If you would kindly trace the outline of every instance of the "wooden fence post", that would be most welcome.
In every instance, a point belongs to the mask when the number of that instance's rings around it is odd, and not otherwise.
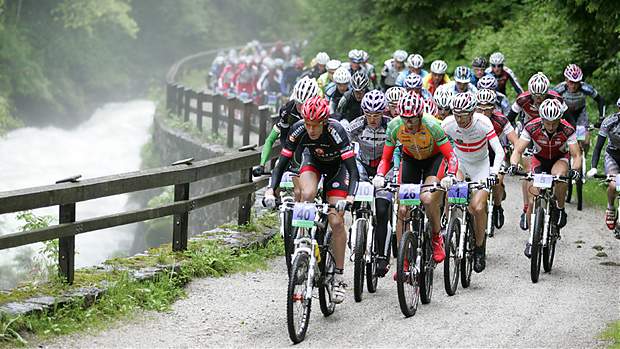
[[[59,272],[60,276],[66,279],[67,283],[72,284],[74,280],[75,245],[75,236],[59,237]],[[71,202],[71,204],[59,205],[59,224],[75,222],[75,210],[76,204]]]
[[[197,125],[198,130],[201,132],[203,131],[203,118],[205,114],[205,112],[203,104],[206,99],[206,95],[204,92],[201,92],[197,93],[196,115]]]
[[[166,105],[167,115],[171,115],[169,114],[175,109],[176,93],[176,88],[170,83],[166,83]]]
[[[176,94],[177,98],[176,107],[176,113],[177,117],[181,117],[182,113],[183,105],[184,92],[184,88],[183,85],[177,84],[176,87],[177,92]]]
[[[172,243],[173,251],[183,251],[187,249],[188,235],[188,228],[189,212],[187,211],[183,213],[174,215],[173,228],[173,236]],[[174,186],[174,202],[189,200],[189,193],[190,187],[189,183],[184,183],[182,184],[178,184]]]
[[[228,117],[227,124],[227,145],[230,149],[234,147],[234,136],[235,116],[235,112],[237,104],[237,99],[234,97],[228,97],[227,100]]]
[[[184,121],[186,122],[190,120],[191,102],[192,99],[194,95],[194,91],[189,88],[185,88],[184,91]]]
[[[266,140],[267,134],[267,124],[269,117],[269,107],[264,105],[258,107],[259,121],[259,140],[258,145],[260,146],[264,145]]]
[[[242,132],[243,140],[242,145],[249,145],[250,143],[251,122],[251,118],[253,113],[256,108],[255,104],[251,100],[243,101],[244,106],[243,107],[243,115]]]
[[[253,203],[252,197],[252,193],[239,196],[238,215],[238,225],[244,225],[250,223],[251,214],[251,210]],[[252,181],[252,177],[251,168],[240,170],[240,184],[244,183],[248,183]]]
[[[219,134],[219,123],[221,116],[221,110],[223,103],[223,96],[220,94],[215,94],[212,99],[213,100],[212,109],[212,134],[216,136],[220,135]]]

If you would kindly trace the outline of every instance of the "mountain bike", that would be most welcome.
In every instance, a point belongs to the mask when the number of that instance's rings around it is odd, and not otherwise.
[[[353,254],[354,270],[354,298],[356,302],[361,302],[364,286],[364,282],[366,281],[369,293],[375,293],[378,281],[377,270],[377,253],[375,249],[375,227],[376,223],[375,214],[375,187],[369,182],[364,181],[359,183],[355,197],[355,203],[353,213],[353,222],[351,228],[351,238]]]
[[[577,135],[577,139],[580,147],[581,153],[581,163],[580,178],[576,180],[568,179],[568,188],[566,196],[566,202],[571,202],[572,198],[573,186],[577,195],[577,210],[581,211],[583,207],[583,185],[585,184],[586,180],[587,165],[586,160],[587,155],[584,150],[583,143],[585,139],[586,135],[586,131],[591,131],[595,128],[593,125],[589,125],[587,128],[582,126],[577,126],[576,131]]]
[[[620,211],[620,174],[614,175],[602,175],[597,174],[593,178],[604,179],[604,183],[615,182],[616,188],[616,198],[619,203],[618,207],[616,209],[616,217],[619,217]],[[614,229],[614,234],[617,239],[620,239],[620,225],[616,223],[616,225]]]

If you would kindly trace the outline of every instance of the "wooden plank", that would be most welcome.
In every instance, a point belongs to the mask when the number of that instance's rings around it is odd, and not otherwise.
[[[188,211],[175,214],[173,222],[173,230],[172,247],[173,251],[183,251],[187,249],[188,227],[189,216]],[[176,184],[174,190],[174,202],[186,201],[189,199],[190,183]]]
[[[230,149],[234,147],[234,135],[235,115],[235,111],[237,104],[237,99],[234,97],[228,97],[227,100],[228,117],[227,121],[227,145]]]
[[[204,103],[206,99],[206,96],[204,92],[200,92],[197,94],[196,117],[197,127],[200,132],[204,131],[203,130],[203,118],[205,114],[204,107]]]
[[[211,114],[212,120],[212,134],[216,136],[219,135],[219,123],[221,116],[221,109],[223,104],[223,100],[224,100],[223,96],[219,94],[213,96],[213,101],[212,116]]]
[[[252,193],[246,193],[246,194],[239,196],[238,209],[238,225],[244,225],[250,222],[251,208],[253,203],[252,198]],[[252,183],[252,176],[251,169],[249,168],[240,171],[240,183]]]
[[[59,255],[58,253],[59,272],[60,276],[64,278],[69,284],[73,284],[74,279],[75,242],[75,235],[69,235],[71,236],[59,237]],[[66,204],[59,207],[59,223],[62,224],[75,222],[76,213],[75,212],[76,206],[75,202],[70,204]]]
[[[243,112],[242,135],[243,139],[242,141],[242,145],[250,145],[251,122],[251,118],[253,113],[255,109],[255,106],[251,100],[243,102]]]
[[[167,114],[169,115],[175,109],[176,95],[176,88],[170,83],[166,83],[166,106]]]
[[[269,117],[269,110],[268,106],[260,106],[258,107],[259,119],[259,128],[258,133],[259,137],[259,141],[258,145],[260,146],[264,145],[266,140],[267,134],[267,124]]]
[[[179,118],[182,115],[183,107],[184,90],[184,86],[180,84],[177,84],[176,87],[177,91],[176,96],[177,96],[176,109],[176,114]]]
[[[244,194],[251,193],[267,185],[268,181],[268,177],[264,177],[254,182],[241,184],[215,191],[211,193],[194,198],[165,205],[159,207],[136,210],[112,215],[103,216],[71,223],[60,224],[50,227],[28,232],[20,232],[0,236],[0,250],[1,250],[62,237],[71,236],[87,232],[119,226],[167,216],[192,210],[232,198]]]
[[[184,91],[184,110],[183,117],[185,122],[189,121],[190,112],[191,102],[195,95],[194,91],[189,88],[185,88]]]

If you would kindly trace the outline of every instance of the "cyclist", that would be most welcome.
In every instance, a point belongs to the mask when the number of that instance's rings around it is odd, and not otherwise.
[[[381,73],[381,84],[384,90],[386,90],[396,85],[396,80],[401,73],[405,70],[405,61],[407,58],[407,52],[403,50],[396,50],[393,54],[391,59],[389,59],[384,62],[384,66]]]
[[[327,71],[320,76],[317,80],[317,83],[319,87],[321,95],[324,96],[327,85],[333,81],[333,75],[336,70],[341,66],[341,61],[332,59],[327,62],[326,67]]]
[[[576,130],[578,139],[583,147],[584,154],[587,154],[589,147],[589,133],[587,129],[589,125],[589,121],[586,108],[586,97],[589,96],[595,100],[598,104],[599,122],[603,120],[604,116],[605,103],[602,95],[598,94],[597,90],[589,84],[583,82],[583,73],[579,66],[575,64],[569,64],[564,71],[565,81],[557,85],[554,89],[563,99],[568,108],[564,113],[564,117]]]
[[[455,94],[451,101],[452,114],[442,121],[441,126],[447,136],[453,140],[454,150],[459,162],[458,179],[463,181],[467,176],[473,181],[486,181],[491,176],[492,182],[497,183],[497,176],[504,157],[504,151],[490,120],[482,114],[474,112],[476,105],[476,96],[471,92]],[[478,274],[485,269],[485,233],[487,222],[487,213],[488,191],[484,190],[478,190],[472,193],[469,209],[474,218],[475,236],[474,261],[474,269]],[[495,152],[496,156],[491,167],[489,159],[489,146]]]
[[[400,143],[402,147],[399,176],[400,183],[437,183],[441,181],[441,185],[446,189],[454,183],[454,177],[458,169],[458,162],[450,144],[438,120],[429,115],[423,114],[425,99],[414,93],[407,93],[398,101],[398,109],[399,115],[388,124],[388,135],[377,174],[373,179],[373,184],[378,188],[382,188],[385,183],[385,176],[390,168],[395,147]],[[441,232],[440,205],[443,195],[439,191],[432,193],[423,191],[420,196],[430,223],[432,234],[433,258],[436,263],[441,263],[445,257]],[[409,212],[406,206],[400,206],[398,214],[399,223],[403,221]],[[397,239],[399,242],[402,235],[402,224],[397,224]],[[449,175],[444,178],[445,171]]]
[[[509,80],[514,89],[517,95],[518,95],[524,92],[512,70],[504,65],[505,59],[502,53],[496,52],[491,55],[489,59],[491,66],[486,69],[486,72],[491,74],[497,79],[498,83],[497,91],[501,92],[502,94],[506,95],[506,85]]]
[[[590,178],[598,173],[597,169],[600,153],[606,140],[609,139],[604,156],[604,166],[606,175],[617,175],[620,171],[620,97],[616,104],[618,111],[604,119],[599,130],[598,137],[592,155],[591,168],[587,174]],[[605,222],[610,231],[616,228],[617,221],[615,205],[616,195],[616,185],[615,180],[609,183],[607,191],[607,209],[605,215]],[[620,235],[619,230],[615,230],[615,236],[620,239]]]
[[[368,181],[370,177],[375,176],[381,157],[384,145],[387,138],[386,131],[390,118],[384,115],[388,102],[382,91],[372,90],[364,95],[361,106],[364,114],[351,122],[347,128],[351,141],[359,143],[359,149],[356,155],[356,159],[359,176],[361,181]],[[388,222],[391,216],[391,206],[392,194],[386,190],[377,190],[375,203],[376,217],[375,247],[377,245],[378,259],[377,274],[382,277],[386,274],[389,268],[385,245]]]
[[[407,59],[406,65],[408,69],[405,70],[399,74],[396,80],[396,85],[402,87],[407,76],[412,73],[419,75],[424,79],[428,74],[428,72],[422,68],[424,61],[422,56],[418,54],[411,54]]]
[[[490,73],[486,73],[486,71],[485,71],[488,67],[488,63],[485,57],[480,56],[473,59],[471,64],[473,72],[470,82],[475,86],[476,86],[478,82],[482,77],[486,75],[490,75]]]
[[[512,125],[507,118],[501,112],[496,109],[496,91],[489,89],[479,89],[476,95],[477,102],[476,111],[485,116],[490,120],[494,128],[495,132],[503,146],[506,147],[510,144],[514,147],[518,139],[518,137]],[[498,230],[504,225],[504,215],[501,203],[505,198],[504,174],[498,174],[498,185],[494,186],[493,191],[493,206],[494,216],[497,220],[493,223]],[[496,155],[493,149],[489,149],[489,158],[491,163],[493,163]],[[503,161],[505,157],[500,158]]]
[[[439,120],[444,120],[447,116],[451,114],[450,102],[454,94],[452,89],[448,88],[448,85],[442,85],[438,87],[433,96],[434,103],[437,107],[437,113],[436,118]]]
[[[217,79],[220,75],[224,68],[226,64],[226,59],[223,53],[218,53],[211,65],[207,78],[207,86],[211,89],[215,89],[217,81]]]
[[[431,65],[431,74],[430,74],[423,78],[423,87],[433,94],[438,86],[449,83],[450,79],[445,72],[447,68],[447,63],[442,60],[435,60]]]
[[[540,104],[540,117],[533,120],[526,124],[515,147],[510,160],[511,164],[508,173],[514,173],[523,153],[531,142],[534,146],[534,154],[531,160],[532,173],[546,173],[559,176],[566,176],[569,172],[569,161],[572,156],[575,167],[570,174],[576,180],[579,176],[579,172],[581,164],[581,152],[576,139],[575,129],[562,117],[565,106],[563,102],[557,99],[547,99]],[[567,216],[564,208],[567,183],[557,182],[554,188],[554,194],[559,212],[556,223],[559,228],[566,226]],[[531,193],[529,199],[529,207],[527,214],[528,227],[532,209],[532,197],[538,191],[529,184],[527,193]],[[530,231],[530,235],[524,253],[529,259],[531,256],[531,243],[532,235]]]
[[[264,71],[258,80],[256,86],[257,90],[263,93],[267,94],[271,92],[280,93],[280,87],[282,76],[282,72],[276,68],[274,61],[269,58],[263,60]],[[266,99],[264,103],[266,104]]]
[[[361,50],[355,49],[351,49],[348,54],[349,62],[343,63],[343,67],[347,68],[352,75],[358,71],[362,71],[366,75],[368,75],[362,64],[363,62],[363,54]]]
[[[542,72],[538,72],[531,77],[528,82],[528,91],[521,93],[513,104],[509,113],[507,116],[511,123],[514,123],[517,115],[523,114],[522,129],[529,121],[539,117],[539,107],[544,100],[549,99],[559,99],[561,102],[561,96],[556,92],[548,88],[550,84],[548,79]],[[522,230],[528,230],[528,219],[526,219],[526,212],[528,211],[529,199],[528,188],[531,184],[525,181],[522,184],[522,192],[524,205],[520,220],[520,226]],[[523,162],[526,171],[529,171],[529,157],[525,157]]]
[[[349,85],[351,80],[351,75],[348,69],[341,66],[334,72],[333,79],[334,81],[327,86],[325,94],[327,98],[330,102],[330,114],[335,114],[338,104],[340,100],[349,89]]]
[[[320,76],[326,72],[326,66],[330,59],[329,55],[324,52],[318,52],[314,59],[314,63],[311,68],[306,71],[302,73],[301,77],[307,76],[314,79],[318,79]]]
[[[405,80],[403,86],[408,92],[414,92],[422,96],[426,100],[432,99],[432,95],[427,89],[423,88],[423,84],[422,79],[419,75],[415,74],[409,74]]]
[[[386,113],[389,117],[394,118],[398,116],[397,110],[397,106],[398,102],[402,96],[406,93],[406,89],[402,87],[395,86],[388,89],[385,94],[388,103],[388,107]]]
[[[302,109],[303,119],[293,125],[284,145],[276,166],[273,171],[270,185],[265,194],[265,205],[271,207],[275,206],[274,190],[278,188],[282,176],[290,160],[299,148],[309,150],[303,158],[299,178],[299,184],[302,202],[314,202],[319,181],[323,177],[327,203],[336,206],[336,212],[332,209],[328,217],[333,236],[332,242],[336,267],[333,297],[332,301],[339,304],[344,300],[346,288],[343,273],[344,269],[345,249],[347,239],[344,222],[344,211],[352,202],[357,189],[358,175],[354,152],[346,131],[338,121],[329,118],[329,109],[327,101],[318,95],[304,102]]]
[[[254,96],[256,84],[258,77],[258,71],[256,67],[252,64],[252,56],[246,56],[241,60],[243,61],[239,66],[232,79],[233,83],[235,87],[235,92],[237,96],[241,99],[245,100],[250,99]]]
[[[319,90],[315,80],[304,77],[298,81],[294,88],[293,92],[289,101],[279,109],[279,119],[274,125],[263,146],[261,156],[260,165],[254,169],[254,175],[259,177],[264,171],[265,165],[269,160],[273,145],[276,139],[280,138],[280,144],[285,144],[288,135],[292,125],[303,118],[301,114],[303,104],[310,99],[318,95]],[[299,149],[292,158],[290,164],[290,170],[298,171],[302,160],[302,149]],[[300,198],[300,189],[297,177],[293,177],[294,193],[296,201]]]
[[[464,66],[458,66],[455,70],[453,78],[455,79],[447,84],[452,90],[455,94],[467,92],[471,92],[474,96],[477,91],[476,86],[471,83],[471,79],[472,75],[470,69]]]
[[[360,71],[355,73],[351,78],[351,89],[345,93],[338,103],[337,110],[338,115],[337,120],[346,120],[345,125],[363,113],[361,107],[361,101],[365,93],[369,91],[368,86],[369,80],[367,75]]]
[[[511,106],[507,96],[497,91],[497,80],[493,75],[488,74],[483,76],[478,80],[477,85],[477,89],[490,89],[496,92],[496,107],[502,114],[506,116],[510,112]]]
[[[281,91],[282,95],[289,95],[292,91],[293,87],[294,87],[297,80],[303,71],[304,64],[304,60],[301,58],[296,58],[293,64],[287,67],[283,72],[283,76],[281,82]]]
[[[361,65],[366,72],[368,76],[369,79],[370,89],[375,89],[379,88],[378,84],[374,65],[368,62],[369,58],[369,54],[364,50],[360,50],[362,57],[362,61]]]
[[[235,71],[237,70],[238,60],[236,56],[229,54],[228,62],[227,63],[222,70],[218,78],[217,86],[217,90],[225,96],[226,96],[233,90],[234,86],[233,76],[235,75]]]

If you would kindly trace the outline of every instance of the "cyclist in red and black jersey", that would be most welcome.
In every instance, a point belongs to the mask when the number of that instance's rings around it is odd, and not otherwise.
[[[489,58],[490,63],[490,67],[486,69],[485,73],[490,73],[496,78],[498,82],[497,91],[505,95],[507,82],[510,82],[514,89],[517,95],[518,95],[524,92],[515,75],[512,70],[504,65],[505,59],[502,53],[498,52],[494,52]]]

